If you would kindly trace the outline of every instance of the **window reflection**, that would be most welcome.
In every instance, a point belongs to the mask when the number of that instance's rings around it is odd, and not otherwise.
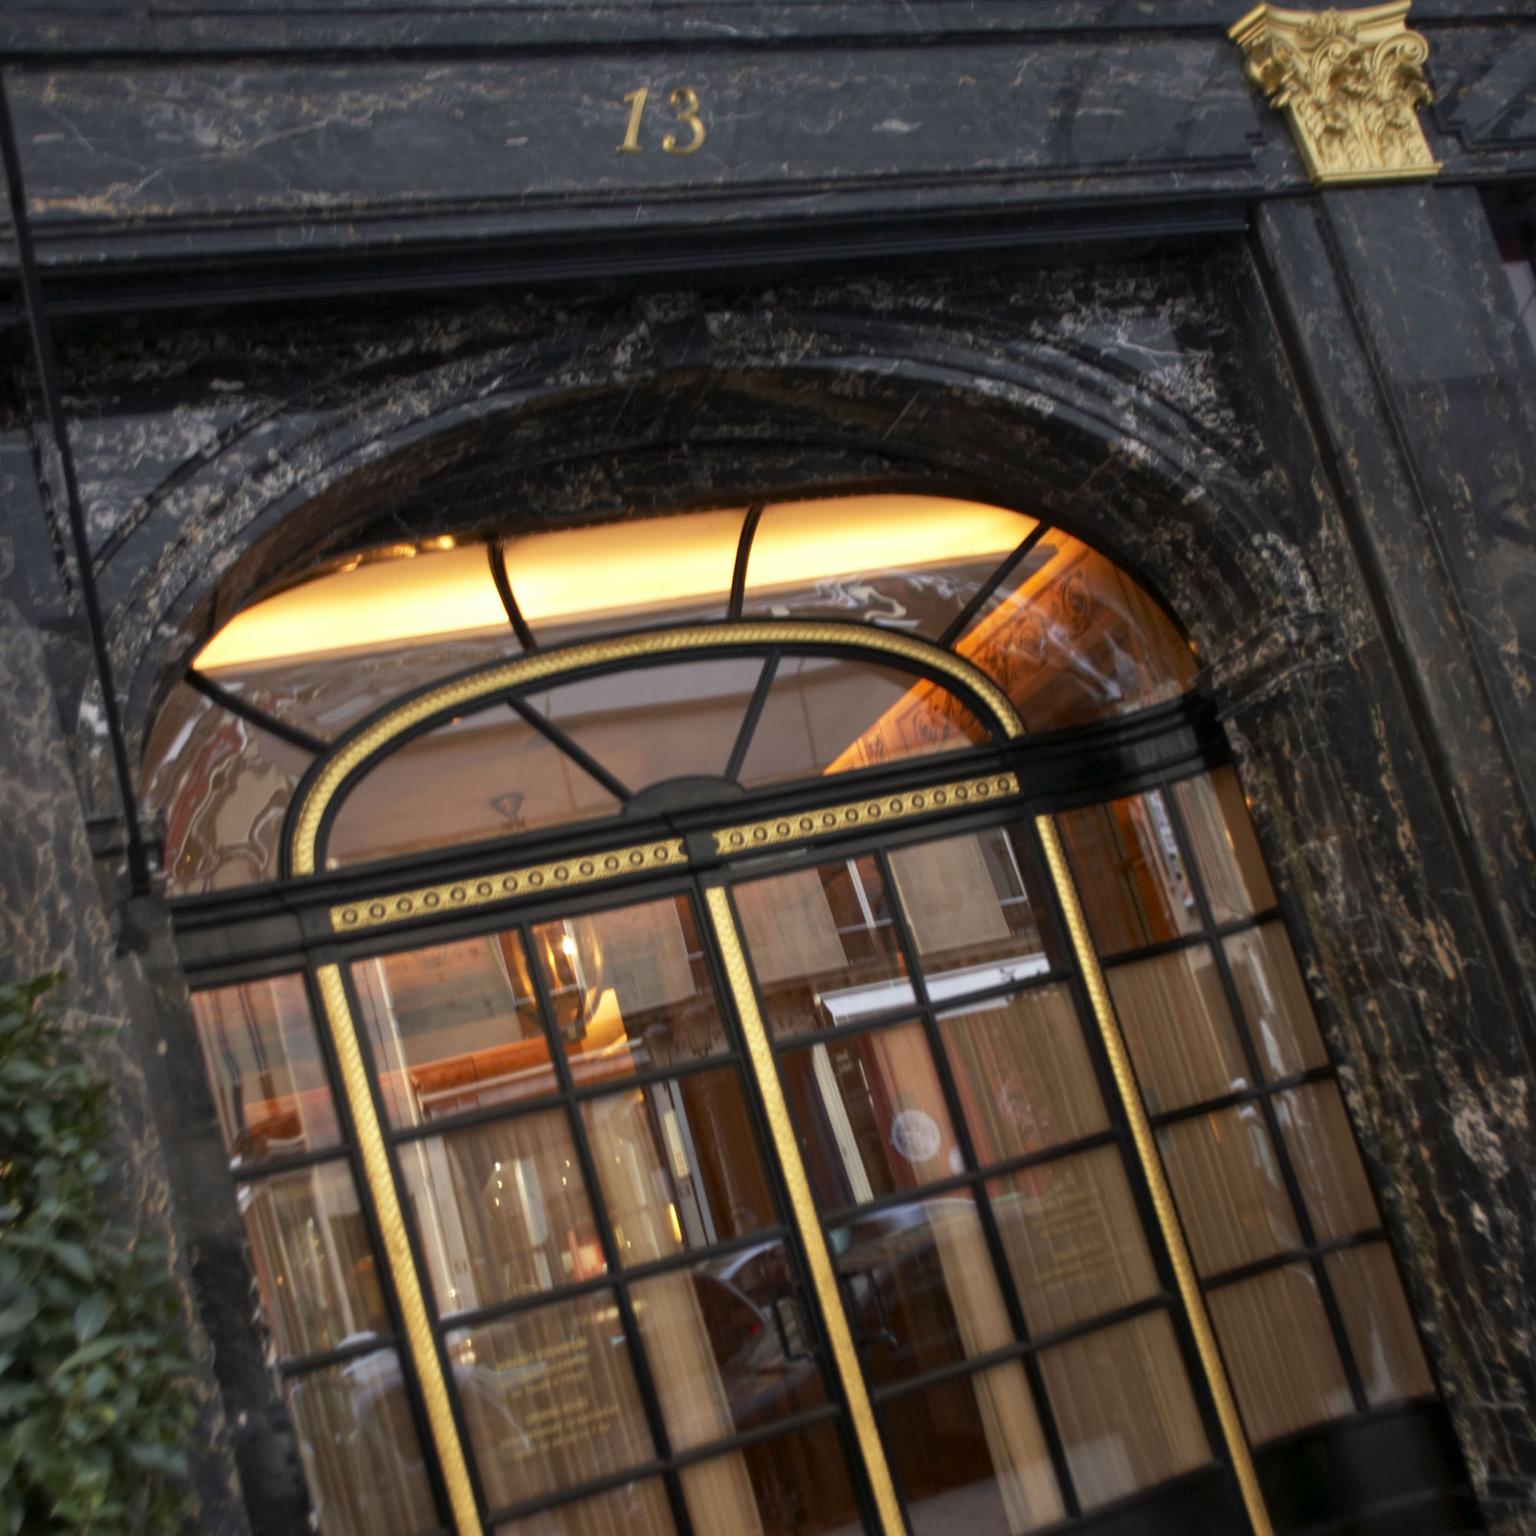
[[[605,1271],[601,1244],[563,1109],[529,1115],[448,1135],[409,1142],[399,1149],[400,1164],[439,1314],[452,1314],[595,1277]]]
[[[726,1048],[724,1028],[690,901],[682,896],[539,924],[532,932],[533,947],[549,989],[557,1031],[565,1046],[578,1085],[718,1054]]]
[[[232,1166],[321,1149],[336,1144],[339,1135],[336,1114],[301,976],[284,976],[192,994],[193,1015],[223,1137]]]
[[[556,1083],[523,946],[516,933],[502,933],[355,962],[352,970],[390,1124],[403,1127],[550,1092]]]
[[[781,1038],[837,1026],[912,1003],[914,997],[878,863],[861,857],[734,887],[736,905],[769,1030]]]
[[[857,1034],[787,1052],[779,1062],[784,1089],[812,1188],[822,1209],[839,1209],[960,1173],[965,1167],[921,1025],[907,1024]]]
[[[731,1069],[693,1074],[584,1102],[582,1113],[621,1262],[630,1265],[646,1264],[687,1248],[700,1248],[750,1233],[775,1221],[775,1205],[758,1154],[737,1074]]]
[[[381,1350],[288,1379],[283,1394],[293,1422],[320,1536],[414,1536],[438,1525],[422,1451],[396,1352]]]
[[[683,1491],[695,1530],[702,1534],[747,1532],[759,1536],[849,1536],[861,1529],[846,1456],[835,1431],[829,1424],[748,1446],[740,1451],[685,1467],[681,1474]]]
[[[294,1359],[388,1332],[387,1316],[367,1225],[349,1165],[339,1160],[238,1185],[235,1195],[246,1225],[257,1282],[280,1355]]]
[[[937,1003],[967,992],[993,989],[1042,974],[1063,965],[1066,955],[1052,924],[1042,921],[1041,883],[1023,835],[1016,827],[931,841],[893,850],[889,858],[900,898],[910,921],[929,995]]]

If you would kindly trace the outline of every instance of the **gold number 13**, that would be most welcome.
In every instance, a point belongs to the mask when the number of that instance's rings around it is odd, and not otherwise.
[[[691,138],[684,144],[676,132],[668,131],[661,139],[662,152],[678,156],[692,155],[700,148],[706,138],[706,128],[699,115],[700,103],[698,95],[691,87],[683,86],[672,91],[668,98],[678,124],[690,130]],[[638,88],[624,95],[623,100],[630,108],[626,133],[616,152],[622,154],[637,154],[642,152],[639,137],[642,118],[649,95],[649,88]]]

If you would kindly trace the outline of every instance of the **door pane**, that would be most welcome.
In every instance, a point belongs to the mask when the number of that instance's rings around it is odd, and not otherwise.
[[[822,1030],[911,1004],[913,995],[878,865],[872,858],[860,858],[739,885],[733,894],[769,1032],[780,1038]]]
[[[852,1536],[861,1529],[843,1447],[832,1425],[825,1425],[784,1436],[684,1468],[680,1481],[697,1536],[744,1532],[759,1536]]]
[[[287,1379],[283,1394],[293,1425],[321,1536],[410,1536],[439,1526],[414,1419],[394,1350],[381,1350]]]
[[[654,1456],[613,1292],[603,1292],[525,1311],[491,1324],[450,1332],[446,1342],[472,1448],[491,1508],[503,1507],[638,1464]]]
[[[1052,984],[941,1016],[939,1024],[976,1154],[983,1165],[1040,1151],[1106,1130],[1108,1119],[1072,997],[1065,984]]]
[[[1111,1146],[1007,1175],[988,1185],[1000,1234],[1031,1334],[1045,1334],[1130,1304],[1156,1292],[1158,1283],[1143,1233],[1141,1221],[1116,1148]]]
[[[928,842],[891,851],[890,859],[898,891],[910,923],[930,996],[937,1001],[1026,979],[1063,965],[1066,958],[1053,924],[1043,918],[1040,881],[1022,832],[1012,827]]]
[[[352,973],[379,1077],[387,1119],[392,1126],[403,1127],[549,1093],[556,1083],[522,944],[515,933],[507,932],[355,962]]]
[[[1241,1105],[1227,1110],[1182,1121],[1160,1130],[1158,1141],[1195,1264],[1202,1276],[1210,1276],[1300,1245],[1299,1234],[1270,1138],[1257,1106]]]
[[[873,1385],[886,1386],[1012,1344],[1015,1336],[971,1193],[963,1191],[872,1211],[828,1232],[842,1294],[865,1374]]]
[[[689,1449],[822,1406],[827,1400],[821,1370],[811,1343],[810,1320],[798,1290],[789,1283],[790,1261],[784,1245],[775,1243],[764,1255],[783,1278],[773,1293],[752,1295],[731,1280],[740,1256],[730,1255],[640,1281],[633,1288],[636,1317],[673,1449]]]
[[[445,1316],[595,1277],[607,1267],[564,1110],[554,1110],[403,1144],[399,1150],[401,1170],[439,1314]]]
[[[548,987],[558,1033],[565,1044],[576,1084],[583,1086],[721,1053],[727,1048],[724,1027],[689,900],[681,896],[543,923],[533,929],[533,947]]]
[[[1257,1443],[1351,1411],[1351,1396],[1310,1267],[1288,1266],[1211,1291],[1207,1303],[1250,1439]]]
[[[1275,1110],[1317,1239],[1326,1241],[1376,1227],[1380,1219],[1338,1087],[1332,1080],[1307,1084],[1276,1096]]]
[[[700,775],[723,776],[764,662],[759,658],[699,659],[587,677],[550,690],[526,695],[528,703],[633,792],[675,777]]]
[[[1236,989],[1264,1072],[1273,1080],[1328,1065],[1328,1057],[1316,1025],[1307,991],[1282,924],[1276,922],[1230,936],[1223,942]]]
[[[837,1209],[944,1178],[964,1167],[921,1026],[909,1023],[797,1049],[781,1058],[781,1072],[792,1118],[814,1193],[822,1209]]]
[[[191,1001],[201,1050],[231,1167],[333,1146],[339,1139],[337,1118],[302,977],[285,976],[193,993]]]
[[[1433,1393],[1434,1386],[1390,1250],[1380,1242],[1330,1253],[1324,1260],[1369,1402],[1374,1406],[1404,1398]]]
[[[350,1166],[340,1160],[237,1185],[236,1198],[245,1220],[257,1282],[281,1357],[297,1358],[390,1331],[370,1238]]]
[[[730,1240],[774,1223],[778,1217],[735,1070],[723,1069],[630,1089],[583,1103],[581,1112],[622,1264],[642,1265],[681,1251]]]
[[[1063,1518],[1065,1510],[1022,1365],[1011,1362],[977,1374],[950,1380],[883,1405],[880,1417],[893,1472],[903,1497],[915,1536],[970,1536],[974,1533],[1006,1533],[1017,1536]]]
[[[1080,1502],[1088,1510],[1175,1476],[1209,1460],[1209,1448],[1167,1314],[1159,1310],[1041,1352],[1040,1363]]]
[[[1229,766],[1179,783],[1174,790],[1187,827],[1214,920],[1222,924],[1274,906],[1275,897],[1236,776]]]
[[[1194,933],[1199,925],[1198,911],[1162,791],[1153,792],[1062,814],[1057,818],[1097,949],[1104,957]]]
[[[1106,975],[1148,1110],[1154,1114],[1211,1099],[1252,1085],[1211,949],[1198,946],[1111,968]]]

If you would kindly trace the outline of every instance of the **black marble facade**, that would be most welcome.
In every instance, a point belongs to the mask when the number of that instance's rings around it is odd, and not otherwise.
[[[120,712],[134,760],[155,710],[202,636],[265,582],[355,542],[857,488],[930,489],[1040,512],[1135,570],[1187,624],[1221,707],[1489,1528],[1536,1534],[1536,361],[1498,262],[1490,196],[1511,229],[1536,221],[1536,17],[1522,0],[1427,0],[1415,6],[1438,99],[1422,116],[1443,173],[1435,182],[1312,192],[1281,120],[1248,87],[1225,31],[1237,12],[1198,0],[930,0],[628,6],[167,4],[154,12],[60,0],[0,13],[0,51]],[[122,1105],[124,1210],[175,1240],[203,1393],[205,1440],[191,1529],[216,1534],[302,1529],[306,1496],[253,1313],[233,1196],[218,1160],[163,900],[129,889],[100,692],[19,283],[10,285],[0,441],[0,921],[8,973],[68,962],[72,1006],[120,1025],[106,1056]],[[628,88],[687,80],[705,101],[709,133],[697,156],[615,158]]]

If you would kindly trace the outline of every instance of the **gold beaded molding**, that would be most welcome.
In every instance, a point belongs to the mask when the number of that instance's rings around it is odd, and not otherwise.
[[[1422,70],[1429,52],[1425,38],[1405,27],[1409,0],[1353,10],[1296,11],[1261,3],[1233,25],[1228,34],[1245,55],[1245,72],[1275,108],[1286,113],[1311,180],[1318,185],[1429,178],[1439,173],[1415,110],[1433,99]]]
[[[1010,772],[829,806],[769,819],[732,825],[712,832],[717,853],[728,855],[856,829],[876,823],[887,823],[942,810],[955,810],[1006,798],[1019,792],[1017,777]]]
[[[553,893],[629,874],[687,865],[687,856],[682,839],[627,846],[435,885],[331,907],[329,915],[332,931],[349,933],[426,916],[474,908],[523,896]]]
[[[348,774],[394,739],[435,715],[463,707],[505,689],[594,666],[739,645],[836,645],[864,652],[872,657],[893,656],[917,662],[930,672],[954,679],[985,705],[993,721],[1007,739],[1023,735],[1023,725],[1005,693],[974,665],[932,643],[862,624],[784,620],[680,627],[533,653],[433,688],[395,708],[339,747],[318,772],[296,810],[289,852],[292,874],[303,876],[316,872],[319,832],[326,811]]]
[[[363,1174],[374,1202],[384,1249],[384,1259],[393,1281],[404,1327],[405,1343],[415,1368],[430,1433],[439,1457],[456,1536],[483,1536],[463,1446],[458,1433],[422,1287],[405,1229],[403,1213],[338,965],[320,966],[316,973],[327,1027],[335,1048],[342,1086],[354,1121]]]

